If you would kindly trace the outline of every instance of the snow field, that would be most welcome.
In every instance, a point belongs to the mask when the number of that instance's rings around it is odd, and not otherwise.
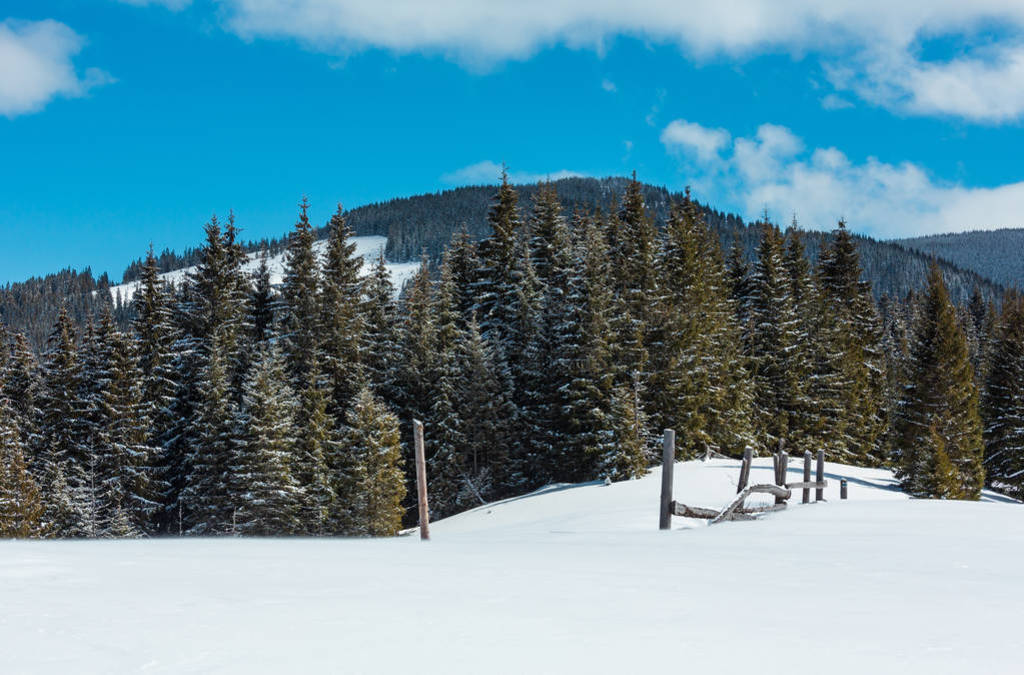
[[[707,524],[675,517],[670,533],[656,530],[660,470],[642,479],[610,485],[557,486],[433,523],[430,543],[411,537],[382,540],[165,539],[144,541],[0,542],[0,673],[269,673],[292,672],[387,673],[642,673],[651,670],[699,673],[1020,673],[1019,617],[1024,601],[1024,509],[992,494],[982,503],[916,501],[895,490],[889,472],[827,464],[827,503],[794,506],[756,522]],[[738,461],[677,463],[674,498],[698,506],[722,506],[734,496]],[[750,482],[770,481],[770,460],[756,460]],[[850,479],[849,501],[837,500],[840,476]]]
[[[371,272],[379,254],[386,248],[387,238],[383,236],[359,236],[350,238],[356,245],[356,255],[363,258],[364,262],[360,273],[364,276]],[[397,292],[401,290],[403,284],[414,276],[419,267],[419,261],[400,263],[386,263],[386,267]],[[280,284],[283,279],[285,254],[283,253],[268,257],[268,265],[272,285]],[[134,281],[111,287],[112,296],[116,300],[119,294],[124,303],[129,303],[142,282]],[[195,267],[188,267],[159,275],[165,282],[179,284],[191,273],[195,272]],[[255,252],[247,255],[247,262],[242,265],[243,272],[253,274],[259,269],[261,253]],[[315,254],[322,258],[326,251],[327,239],[316,241],[313,246]]]

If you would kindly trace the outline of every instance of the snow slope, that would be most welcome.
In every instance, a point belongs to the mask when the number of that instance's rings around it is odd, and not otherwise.
[[[383,236],[360,236],[350,238],[356,245],[356,254],[365,260],[360,272],[364,275],[368,274],[376,263],[377,258],[386,247],[387,238]],[[394,263],[388,262],[386,266],[397,291],[400,291],[404,283],[413,276],[419,268],[419,262]],[[272,284],[279,284],[284,277],[284,252],[268,258],[268,265]],[[119,294],[125,304],[129,303],[140,284],[139,280],[114,286],[110,289],[115,302]],[[195,267],[188,267],[162,274],[161,278],[170,283],[180,283],[190,274],[195,273]],[[260,253],[250,253],[243,267],[244,272],[255,273],[260,265]],[[320,240],[314,243],[314,252],[321,257],[326,253],[327,240]]]
[[[1024,603],[1024,508],[992,494],[981,503],[915,501],[896,491],[889,473],[828,464],[828,503],[795,506],[757,521],[713,525],[676,518],[673,532],[657,531],[658,471],[636,482],[558,486],[435,522],[430,543],[411,536],[386,540],[309,540],[175,539],[110,542],[0,542],[0,673],[269,673],[296,672],[381,673],[796,673],[1021,673],[1019,612]],[[728,502],[735,490],[738,462],[715,460],[677,464],[675,498],[694,505],[715,506]],[[771,466],[761,459],[752,473],[752,482],[767,482]],[[850,479],[850,500],[836,499],[840,476]]]

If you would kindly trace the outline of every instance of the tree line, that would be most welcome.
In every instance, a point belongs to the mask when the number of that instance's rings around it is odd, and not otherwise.
[[[952,303],[940,269],[933,265],[926,291],[877,303],[862,271],[856,243],[842,222],[812,266],[801,230],[762,222],[754,261],[736,245],[726,254],[702,210],[685,192],[657,224],[635,179],[626,184],[616,209],[564,209],[553,185],[540,185],[530,210],[521,209],[516,189],[504,180],[488,210],[489,235],[477,242],[465,230],[453,236],[437,265],[424,264],[398,298],[381,257],[365,275],[341,207],[328,222],[326,254],[318,258],[305,201],[286,244],[284,281],[272,288],[266,263],[252,277],[242,272],[245,254],[234,219],[209,221],[194,273],[176,287],[163,283],[152,250],[143,265],[130,326],[121,330],[108,309],[80,332],[62,311],[38,360],[22,334],[4,335],[0,358],[0,535],[71,537],[157,535],[390,535],[412,522],[411,418],[426,422],[431,509],[435,518],[552,483],[639,477],[653,461],[660,428],[676,428],[679,459],[714,453],[738,457],[748,445],[760,453],[824,448],[829,460],[892,468],[915,496],[977,499],[984,483],[1021,493],[1024,427],[1024,304],[1014,292],[998,307],[979,292],[966,306]]]

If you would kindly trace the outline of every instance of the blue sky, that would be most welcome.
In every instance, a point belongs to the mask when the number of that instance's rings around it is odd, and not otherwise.
[[[310,195],[316,221],[324,221],[339,200],[347,206],[496,179],[502,161],[517,180],[534,181],[546,176],[638,173],[643,180],[677,189],[689,184],[702,200],[749,217],[766,209],[780,223],[795,216],[807,228],[830,228],[841,215],[858,231],[880,237],[1024,224],[1021,117],[1024,113],[1024,10],[1018,3],[909,0],[899,7],[879,0],[836,0],[832,3],[694,0],[682,14],[678,2],[643,0],[629,4],[605,0],[378,2],[346,0],[5,0],[0,18],[0,283],[70,266],[119,273],[152,242],[157,249],[196,245],[208,215],[234,209],[247,237],[277,236],[291,228],[300,196]]]

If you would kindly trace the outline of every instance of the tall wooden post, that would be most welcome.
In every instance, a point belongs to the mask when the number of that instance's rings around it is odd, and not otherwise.
[[[812,457],[810,450],[806,450],[804,454],[804,460],[803,481],[805,484],[810,482]],[[810,487],[804,487],[802,491],[802,503],[806,504],[810,502]]]
[[[779,452],[778,457],[778,469],[776,481],[776,484],[784,487],[786,482],[786,477],[788,469],[788,455],[784,450]],[[782,497],[776,495],[775,500],[775,504],[784,504],[786,500]]]
[[[824,450],[820,449],[817,451],[816,472],[816,480],[820,485],[824,480]],[[815,501],[819,502],[824,500],[823,492],[823,488],[819,487],[816,490]]]
[[[746,488],[748,483],[752,460],[752,448],[748,445],[744,451],[743,461],[741,467],[740,477],[737,486],[737,494],[741,492]]]
[[[419,525],[421,540],[429,540],[429,519],[425,457],[423,423],[418,420],[413,420],[414,432],[415,452],[416,474],[419,516]]]
[[[659,529],[667,531],[671,527],[673,483],[675,455],[675,432],[671,429],[665,429],[664,432],[660,511]]]

